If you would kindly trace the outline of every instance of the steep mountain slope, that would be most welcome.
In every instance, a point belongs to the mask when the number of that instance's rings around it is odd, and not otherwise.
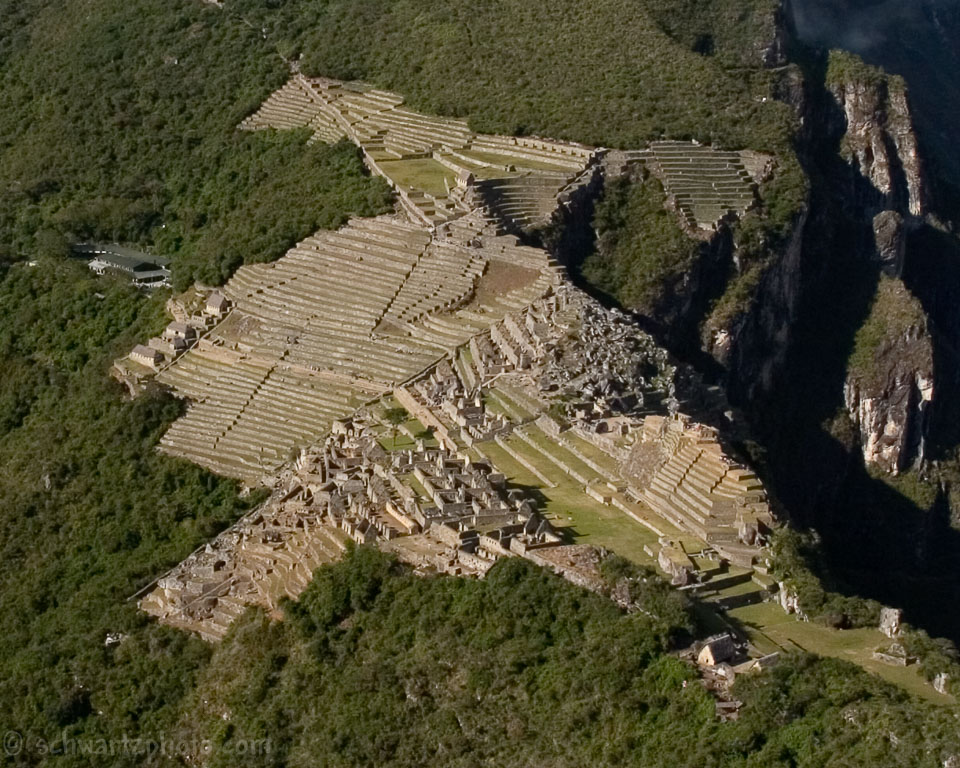
[[[655,588],[640,597],[643,612],[624,615],[600,596],[583,592],[516,559],[497,564],[483,581],[420,578],[397,572],[382,555],[362,550],[320,574],[280,624],[252,614],[219,647],[181,721],[182,743],[209,743],[207,757],[188,755],[210,766],[231,766],[231,750],[271,738],[271,754],[252,756],[247,764],[309,766],[325,759],[336,765],[418,766],[436,762],[446,765],[657,766],[705,765],[724,766],[925,766],[943,768],[959,748],[953,712],[907,702],[897,692],[842,661],[786,656],[770,674],[738,676],[735,691],[743,703],[737,722],[720,722],[716,704],[682,662],[663,654],[662,632],[672,614]]]
[[[820,530],[834,578],[847,589],[902,605],[911,616],[937,632],[958,636],[960,628],[943,606],[954,600],[960,577],[957,558],[956,450],[957,335],[958,241],[948,222],[953,216],[953,200],[936,177],[937,157],[917,124],[931,117],[914,109],[913,91],[902,78],[886,75],[847,53],[807,51],[797,54],[805,75],[784,94],[804,119],[800,154],[813,184],[808,226],[797,276],[800,297],[784,372],[760,404],[752,406],[757,437],[764,445],[781,499],[794,517]]]
[[[923,139],[929,147],[929,160],[945,180],[960,171],[960,166],[955,149],[960,138],[956,118],[960,103],[960,86],[955,75],[960,65],[960,4],[955,0],[919,0],[911,3],[894,0],[846,0],[842,2],[823,0],[791,0],[790,9],[799,37],[810,44],[847,50],[859,55],[867,62],[904,77],[909,85]]]
[[[926,376],[931,344],[935,392],[946,391],[957,329],[954,235],[922,222],[908,229],[902,272],[883,290],[872,222],[884,210],[910,218],[909,185],[879,194],[854,145],[840,152],[847,125],[821,60],[786,65],[791,43],[773,0],[502,3],[225,0],[224,7],[196,2],[0,0],[0,498],[4,511],[0,539],[0,721],[34,739],[153,739],[175,731],[216,739],[277,733],[285,746],[262,763],[316,764],[318,755],[343,764],[447,762],[473,766],[456,705],[486,707],[495,723],[468,736],[486,744],[488,756],[538,762],[523,735],[534,732],[571,764],[628,760],[638,751],[667,765],[725,764],[957,764],[953,713],[936,713],[842,665],[799,660],[744,685],[745,723],[720,728],[711,701],[664,653],[663,629],[512,563],[494,585],[423,582],[390,573],[386,601],[356,563],[332,575],[278,626],[252,619],[215,658],[200,642],[150,624],[126,601],[134,592],[255,503],[232,484],[155,453],[158,438],[179,408],[160,395],[132,404],[105,383],[108,360],[159,327],[162,296],[149,299],[64,260],[67,244],[80,239],[120,239],[172,255],[178,281],[223,282],[240,263],[273,259],[313,229],[385,209],[386,187],[370,180],[350,147],[305,146],[307,133],[254,136],[235,132],[235,125],[287,77],[290,60],[311,72],[367,79],[408,94],[421,109],[464,115],[488,130],[535,132],[632,148],[654,138],[691,139],[771,154],[775,161],[753,212],[722,227],[710,244],[692,240],[666,213],[655,183],[627,184],[601,203],[624,251],[623,281],[644,279],[633,238],[673,248],[682,301],[639,307],[677,350],[727,386],[734,400],[751,410],[756,441],[786,508],[800,521],[817,525],[849,585],[913,607],[919,621],[952,632],[957,547],[947,528],[947,492],[906,472],[898,479],[869,476],[862,461],[862,436],[843,413],[849,359],[891,361],[894,385]],[[954,398],[936,396],[924,435],[932,458],[956,446]],[[869,418],[874,369],[858,379],[855,413],[882,432],[889,420]],[[453,603],[460,606],[461,635],[436,635]],[[546,711],[563,703],[563,732],[526,705],[532,699]],[[54,761],[34,748],[15,758],[27,766]],[[143,765],[142,753],[109,756],[114,765]],[[411,732],[407,727],[437,694],[440,704]],[[498,650],[479,666],[464,662],[476,648]],[[70,755],[73,765],[104,765],[103,755]],[[591,665],[578,656],[584,637],[598,646]],[[880,126],[880,146],[905,134]],[[881,261],[899,263],[899,246],[891,243]],[[395,729],[369,727],[386,710]],[[907,428],[906,454],[921,444]],[[922,305],[902,301],[901,282]],[[455,668],[432,665],[437,651]],[[891,403],[899,385],[877,396]],[[596,281],[616,299],[619,287]]]

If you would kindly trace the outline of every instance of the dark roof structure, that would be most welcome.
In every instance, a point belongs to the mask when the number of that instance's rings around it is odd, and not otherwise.
[[[169,259],[144,253],[131,248],[115,244],[82,243],[73,246],[74,252],[83,256],[97,259],[115,269],[134,274],[145,272],[153,272],[166,269]]]

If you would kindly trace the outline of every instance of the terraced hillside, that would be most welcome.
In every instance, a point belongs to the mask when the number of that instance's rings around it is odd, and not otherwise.
[[[646,156],[648,165],[663,182],[666,192],[674,201],[685,221],[690,227],[710,229],[716,221],[730,213],[741,215],[756,203],[755,182],[745,167],[743,152],[723,152],[693,142],[653,142]]]
[[[401,204],[414,220],[430,226],[456,218],[473,207],[466,189],[477,183],[476,199],[504,229],[518,231],[546,223],[556,206],[557,194],[596,160],[596,150],[577,144],[532,138],[484,135],[473,132],[465,121],[418,114],[405,107],[403,98],[359,83],[349,83],[323,78],[307,78],[296,73],[287,84],[270,96],[258,111],[243,121],[241,127],[248,130],[312,128],[312,141],[336,142],[347,137],[361,149],[369,169],[387,179],[398,193]]]
[[[401,204],[414,220],[430,226],[455,218],[479,206],[501,230],[520,233],[545,226],[556,208],[559,194],[589,180],[593,168],[606,152],[581,145],[532,137],[511,137],[473,133],[465,121],[417,114],[404,107],[403,98],[364,85],[296,74],[240,125],[248,130],[312,128],[314,141],[334,142],[346,138],[360,146],[369,169],[387,179],[398,193]],[[627,162],[643,162],[659,177],[686,227],[711,231],[718,220],[730,214],[742,215],[757,203],[755,188],[765,172],[765,156],[752,152],[721,151],[695,142],[655,141],[645,150],[626,153]]]
[[[337,232],[319,232],[296,246],[275,264],[243,266],[222,290],[234,306],[230,314],[184,355],[162,370],[157,378],[192,403],[187,415],[176,422],[162,439],[163,451],[195,461],[219,473],[255,483],[291,458],[296,449],[320,439],[331,423],[413,375],[512,310],[526,305],[553,285],[557,275],[545,252],[517,245],[515,238],[493,234],[479,219],[469,218],[434,234],[400,216],[357,219]],[[504,287],[501,271],[510,270],[514,278]]]
[[[315,141],[354,141],[371,171],[386,178],[397,193],[398,215],[353,220],[338,232],[321,231],[299,243],[276,263],[248,265],[238,270],[222,291],[234,310],[184,355],[163,366],[158,379],[192,403],[188,413],[162,439],[163,450],[252,484],[264,479],[325,433],[331,422],[398,385],[515,310],[539,297],[560,278],[545,251],[520,245],[512,234],[547,225],[564,194],[592,180],[608,151],[551,140],[476,134],[463,121],[420,115],[404,107],[403,98],[365,85],[296,74],[240,125],[246,130],[313,128]],[[626,162],[645,162],[660,178],[688,226],[709,229],[728,212],[741,213],[754,201],[753,181],[744,164],[747,156],[689,143],[654,142],[648,150],[628,154]]]

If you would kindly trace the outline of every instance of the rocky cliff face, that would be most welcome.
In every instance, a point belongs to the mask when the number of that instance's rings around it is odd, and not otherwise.
[[[870,316],[858,335],[859,343],[869,345],[870,360],[861,359],[848,373],[844,388],[844,401],[849,415],[859,429],[864,461],[894,475],[922,457],[929,424],[926,412],[935,392],[933,346],[922,307],[900,280],[905,265],[907,233],[928,210],[928,191],[906,91],[901,80],[888,77],[850,61],[845,54],[833,54],[827,89],[844,119],[844,132],[840,144],[840,155],[849,165],[855,179],[848,190],[854,216],[869,225],[868,255],[888,278],[881,281]]]
[[[810,210],[805,210],[796,223],[792,237],[775,263],[765,271],[759,282],[751,310],[740,314],[727,326],[714,328],[709,320],[704,329],[703,338],[704,349],[727,371],[727,386],[733,401],[747,403],[772,390],[777,376],[782,369],[791,341],[791,330],[796,318],[797,307],[801,297],[803,245]]]
[[[913,216],[922,216],[927,210],[925,182],[917,139],[904,85],[898,80],[854,75],[831,82],[829,89],[845,118],[845,131],[841,152],[861,176],[868,181],[877,194],[876,200],[863,202],[883,209],[898,210]]]
[[[913,461],[924,459],[927,424],[927,412],[934,395],[934,367],[932,342],[924,324],[909,324],[904,327],[888,329],[889,335],[880,342],[871,361],[872,367],[865,371],[851,371],[844,386],[844,401],[850,417],[859,430],[861,447],[865,461],[891,474],[896,474],[908,468]],[[907,291],[897,280],[897,291]]]
[[[810,291],[813,282],[842,280],[836,266],[841,250],[849,263],[847,277],[868,281],[873,269],[885,275],[882,287],[874,298],[869,328],[858,336],[858,345],[870,350],[834,389],[838,397],[840,386],[849,416],[859,428],[864,460],[894,474],[921,458],[930,420],[928,412],[934,391],[933,345],[922,307],[901,282],[908,256],[906,245],[911,228],[921,225],[929,206],[929,193],[906,90],[901,79],[887,77],[845,54],[831,54],[825,87],[820,91],[793,72],[785,72],[778,92],[781,99],[793,106],[802,122],[801,137],[807,165],[818,165],[821,178],[812,207],[797,221],[792,239],[769,263],[754,288],[748,310],[725,322],[705,324],[702,347],[727,371],[727,387],[734,402],[748,403],[775,392],[793,340],[800,304],[821,302],[809,296],[831,295],[831,289]],[[812,311],[840,315],[835,307],[821,305]]]
[[[909,461],[914,457],[922,459],[924,451],[922,430],[923,418],[933,394],[933,381],[916,370],[903,370],[899,366],[895,366],[886,385],[872,394],[864,391],[856,379],[848,380],[845,389],[845,402],[853,420],[860,430],[862,451],[866,462],[894,475],[909,467]],[[905,343],[910,344],[913,340],[906,338]]]
[[[894,210],[885,210],[875,216],[872,223],[875,247],[876,259],[883,273],[892,277],[902,277],[906,250],[906,234],[904,217]]]

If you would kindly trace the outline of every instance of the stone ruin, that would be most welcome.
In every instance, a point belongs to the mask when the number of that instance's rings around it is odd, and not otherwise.
[[[731,562],[746,567],[753,567],[774,521],[762,484],[754,472],[730,459],[719,444],[716,430],[690,421],[682,415],[670,416],[650,415],[643,418],[642,439],[634,448],[635,453],[645,454],[656,463],[645,488],[634,486],[631,490],[664,517],[713,547]],[[633,465],[644,463],[634,456]]]
[[[195,631],[208,640],[221,639],[232,621],[248,606],[257,605],[275,613],[282,597],[296,598],[308,584],[315,567],[339,558],[350,540],[358,544],[380,544],[422,570],[463,575],[482,575],[500,557],[525,556],[563,543],[559,534],[540,516],[533,501],[506,487],[504,477],[489,462],[472,460],[441,448],[386,452],[367,422],[359,418],[337,421],[321,450],[303,452],[269,500],[161,578],[139,603],[142,609],[170,625]],[[417,541],[396,544],[404,536]]]
[[[892,666],[907,666],[916,662],[916,658],[910,655],[902,644],[898,642],[893,642],[886,646],[875,649],[872,655],[873,659]]]
[[[386,452],[369,409],[361,408],[352,418],[332,420],[327,438],[316,448],[304,448],[280,475],[270,500],[163,577],[140,605],[170,625],[196,630],[206,639],[218,639],[246,605],[258,605],[275,612],[281,597],[295,597],[305,588],[315,567],[338,557],[348,542],[381,546],[421,571],[482,576],[499,557],[524,556],[590,588],[599,588],[589,549],[571,550],[529,498],[507,486],[504,477],[480,450],[488,441],[506,447],[502,437],[513,433],[582,484],[584,493],[658,530],[655,520],[641,509],[644,504],[683,531],[691,532],[731,561],[752,565],[757,559],[770,518],[756,477],[727,459],[711,431],[680,418],[639,413],[651,404],[650,391],[668,392],[673,370],[663,353],[616,312],[604,309],[571,286],[561,285],[505,316],[393,391],[395,398],[440,444]],[[508,381],[527,392],[523,401],[531,414],[526,421],[486,408],[487,393]],[[568,382],[575,382],[580,396],[568,423],[560,423],[546,413],[553,403],[561,402]],[[694,581],[692,566],[680,580],[670,554],[670,541],[661,540],[660,565],[678,584]],[[594,469],[606,482],[605,486],[581,476],[558,455],[562,451]],[[601,466],[576,446],[584,440],[608,455],[618,472]],[[537,442],[526,431],[534,424],[557,442],[553,452]],[[636,451],[645,452],[654,469],[646,476],[634,473]],[[622,381],[628,385],[604,391],[603,382]],[[632,439],[633,449],[616,442]],[[607,414],[615,406],[626,413]]]
[[[891,639],[898,637],[901,633],[902,617],[902,610],[888,607],[882,607],[880,615],[879,629],[882,634]]]
[[[566,419],[594,422],[616,414],[631,415],[660,406],[662,400],[673,398],[675,370],[665,350],[657,345],[652,337],[638,328],[635,322],[620,310],[604,308],[597,302],[580,295],[579,300],[579,319],[572,327],[575,337],[564,343],[563,336],[552,346],[539,379],[539,390],[561,405]]]
[[[142,388],[145,381],[175,361],[194,346],[216,323],[225,317],[230,308],[230,303],[220,291],[210,291],[203,299],[202,306],[194,306],[191,311],[185,306],[185,302],[171,299],[166,305],[173,319],[159,336],[149,339],[146,345],[139,344],[125,357],[114,362],[112,375],[127,386],[131,396],[136,396]],[[192,303],[197,304],[195,295]]]
[[[419,114],[406,108],[401,97],[358,83],[294,75],[286,85],[269,97],[260,110],[240,124],[246,130],[312,128],[314,140],[332,143],[346,138],[358,146],[370,171],[386,179],[396,191],[401,206],[413,220],[432,227],[476,209],[483,209],[502,232],[523,230],[546,224],[557,205],[558,197],[572,185],[586,179],[599,156],[595,148],[544,139],[475,134],[465,121]]]
[[[240,126],[247,130],[308,128],[313,131],[312,140],[333,143],[345,138],[358,145],[370,170],[386,179],[397,191],[400,203],[413,219],[431,227],[459,216],[463,211],[482,210],[500,232],[522,233],[548,225],[559,202],[569,199],[576,189],[589,185],[602,165],[620,173],[638,164],[662,180],[670,205],[693,235],[711,231],[726,216],[739,216],[757,203],[756,186],[771,174],[773,158],[753,151],[721,151],[696,142],[657,141],[638,151],[613,151],[535,137],[519,137],[477,134],[462,120],[418,114],[406,108],[402,97],[359,83],[307,77],[296,73]],[[426,175],[434,177],[431,190],[410,182]]]
[[[469,446],[476,442],[488,441],[511,429],[508,420],[501,415],[493,413],[484,407],[481,391],[478,387],[468,388],[447,360],[443,360],[431,371],[404,387],[397,388],[394,392],[397,401],[424,425],[431,429],[441,444],[455,450],[459,440]],[[443,420],[433,414],[432,409],[437,409]],[[478,337],[471,340],[472,346]]]
[[[243,266],[222,289],[201,291],[168,303],[174,322],[140,354],[117,362],[116,373],[136,390],[151,374],[190,404],[161,440],[161,449],[247,483],[273,486],[271,498],[163,577],[141,600],[142,608],[166,622],[216,640],[248,604],[276,613],[280,599],[300,595],[315,568],[340,556],[350,541],[384,547],[421,571],[481,576],[500,557],[524,556],[592,589],[599,589],[599,551],[565,543],[530,498],[510,487],[482,449],[495,444],[549,485],[537,463],[558,469],[596,503],[616,508],[659,535],[661,567],[678,583],[695,581],[695,572],[671,556],[674,536],[689,533],[704,542],[704,551],[746,565],[757,565],[771,519],[762,488],[754,475],[728,458],[711,431],[676,414],[675,371],[666,353],[625,314],[605,308],[571,285],[547,251],[522,244],[515,234],[543,226],[563,202],[614,166],[642,165],[660,178],[688,226],[703,229],[751,204],[758,158],[687,144],[656,143],[640,153],[614,153],[565,142],[475,134],[461,121],[416,115],[397,96],[359,84],[295,76],[241,126],[246,129],[310,127],[316,140],[356,142],[370,171],[384,177],[398,194],[397,214],[351,221],[337,232],[317,231],[275,263]],[[439,443],[388,453],[381,444],[370,404],[391,394]]]

